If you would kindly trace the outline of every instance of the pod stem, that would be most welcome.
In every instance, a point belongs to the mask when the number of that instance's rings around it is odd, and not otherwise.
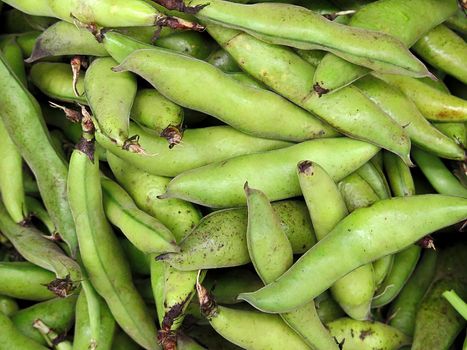
[[[55,295],[61,298],[65,298],[71,295],[72,293],[76,288],[76,287],[71,279],[71,275],[68,275],[64,278],[57,278],[45,285],[49,291],[53,292]]]
[[[87,63],[84,57],[82,56],[77,55],[72,58],[70,62],[71,67],[73,75],[72,81],[72,85],[73,91],[76,97],[80,97],[82,95],[78,92],[77,87],[78,79],[80,74],[81,68],[81,67],[86,68],[87,64]]]
[[[186,29],[200,32],[205,30],[205,26],[198,23],[191,22],[174,16],[158,15],[155,20],[154,24],[159,27],[163,27],[165,26],[174,29],[181,29],[185,30]]]
[[[201,313],[209,320],[217,316],[218,310],[217,304],[213,296],[207,289],[203,287],[199,281],[199,277],[201,270],[198,272],[198,276],[196,284],[196,288],[198,295]]]
[[[48,345],[54,348],[59,349],[66,349],[71,348],[71,344],[66,341],[66,333],[61,334],[57,334],[54,330],[48,327],[42,320],[38,319],[33,322],[33,327],[37,329],[41,334],[46,341]],[[62,343],[65,346],[61,346]],[[68,343],[69,344],[65,344],[65,342]]]
[[[160,136],[166,138],[169,143],[169,149],[171,149],[176,145],[180,144],[182,140],[183,135],[183,131],[184,131],[181,125],[170,125],[164,129],[160,134]]]
[[[184,0],[152,0],[155,2],[169,10],[174,10],[185,13],[190,14],[196,14],[202,9],[208,5],[208,4],[209,3],[195,6],[186,6],[183,1]]]

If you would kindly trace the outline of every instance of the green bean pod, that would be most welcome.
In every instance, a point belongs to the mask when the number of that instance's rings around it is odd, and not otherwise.
[[[205,216],[187,237],[180,243],[181,253],[177,254],[166,254],[158,257],[180,270],[190,271],[195,270],[237,266],[246,264],[250,262],[246,238],[247,226],[247,213],[244,208],[217,211]],[[299,254],[308,250],[315,242],[311,222],[305,205],[298,201],[284,201],[271,204],[281,220],[281,224],[291,244],[295,254]]]
[[[400,89],[403,93],[413,101],[424,117],[431,121],[448,122],[463,122],[467,121],[467,101],[452,95],[450,95],[418,80],[403,76],[378,74],[374,73],[375,76]]]
[[[98,296],[96,292],[89,285],[88,289],[81,290],[76,305],[76,318],[73,342],[73,350],[86,350],[96,348],[100,350],[111,350],[116,326],[115,321],[108,307],[102,298]]]
[[[0,278],[2,282],[0,285],[0,294],[18,299],[37,301],[49,300],[55,296],[46,286],[56,278],[53,273],[28,262],[0,262]]]
[[[246,73],[242,72],[234,72],[232,73],[228,73],[229,76],[242,83],[251,87],[257,88],[260,89],[268,89],[265,85],[260,82],[259,82]]]
[[[410,277],[416,266],[421,252],[421,247],[417,245],[413,245],[408,248],[396,254],[395,254],[392,268],[382,283],[376,291],[373,299],[372,306],[374,309],[388,304],[397,297],[397,296]]]
[[[59,333],[64,333],[70,330],[74,322],[75,316],[75,307],[77,299],[77,296],[73,295],[66,298],[57,298],[42,302],[21,310],[13,315],[11,319],[16,328],[24,335],[38,343],[44,345],[48,344],[41,335],[33,326],[35,320],[40,319]]]
[[[147,155],[133,153],[123,150],[97,131],[96,138],[100,145],[126,162],[152,175],[173,177],[185,171],[200,167],[218,161],[222,161],[236,156],[272,150],[286,147],[292,145],[287,141],[271,140],[250,136],[240,132],[228,126],[218,126],[186,130],[183,134],[183,144],[178,147],[169,148],[165,139],[153,136],[134,123],[130,123],[130,134],[139,134],[139,143],[146,151]]]
[[[57,21],[52,18],[40,16],[32,16],[13,8],[3,12],[1,15],[1,28],[2,32],[7,33],[19,33],[28,32],[32,30],[37,30],[42,31]]]
[[[408,2],[403,0],[386,0],[374,2],[359,9],[355,15],[353,15],[349,23],[350,26],[382,32],[399,39],[407,47],[411,46],[426,33],[433,28],[444,21],[456,11],[456,1],[418,0]],[[368,69],[348,62],[336,55],[328,54],[323,59],[318,66],[314,78],[314,83],[324,90],[333,91],[349,84],[363,76],[369,73]]]
[[[197,13],[196,17],[204,21],[244,31],[264,41],[277,44],[290,46],[301,49],[322,49],[333,53],[356,64],[365,66],[371,69],[396,74],[404,74],[417,77],[426,76],[428,72],[425,66],[411,54],[400,41],[388,35],[379,32],[350,27],[328,20],[319,14],[301,7],[287,4],[273,4],[263,3],[251,5],[243,5],[220,0],[216,0],[211,2]],[[185,1],[192,6],[203,4],[201,0]]]
[[[71,208],[76,225],[81,255],[83,264],[87,271],[91,282],[99,294],[104,298],[117,322],[134,340],[147,349],[158,349],[154,336],[156,330],[149,313],[141,297],[136,290],[131,279],[131,274],[128,264],[123,257],[123,253],[104,214],[98,162],[92,162],[82,149],[90,146],[89,141],[83,139],[81,143],[81,149],[77,149],[73,152],[70,162],[70,170],[68,182],[68,189]]]
[[[11,37],[0,42],[0,49],[5,59],[8,63],[11,69],[16,75],[21,82],[26,86],[27,86],[26,72],[23,60],[23,56],[21,48],[18,44],[15,37]]]
[[[441,228],[463,220],[467,217],[467,199],[440,195],[419,195],[381,200],[369,207],[357,210],[345,218],[317,245],[312,248],[299,259],[287,272],[274,282],[256,292],[239,294],[239,298],[248,302],[258,309],[276,313],[291,310],[309,301],[331,286],[334,282],[356,268],[384,256],[400,251],[426,235]],[[350,248],[355,248],[355,254],[348,254]],[[302,276],[314,276],[314,279],[307,279]],[[404,235],[399,234],[404,231]]]
[[[383,153],[384,166],[391,188],[393,195],[397,197],[410,196],[415,194],[415,189],[414,180],[411,174],[410,168],[394,155],[388,152]]]
[[[315,304],[318,315],[323,324],[326,324],[337,319],[345,316],[345,312],[341,309],[337,302],[331,297],[330,293],[324,292],[314,299]]]
[[[412,164],[408,158],[410,143],[408,136],[404,130],[357,88],[350,87],[333,94],[320,96],[313,92],[313,81],[314,67],[288,48],[265,43],[247,34],[213,25],[208,25],[207,30],[222,47],[230,53],[245,71],[255,78],[298,105],[314,114],[343,134],[356,139],[364,140],[394,152],[402,157],[407,163]]]
[[[209,63],[218,68],[224,72],[228,73],[241,72],[241,68],[238,65],[235,60],[228,52],[221,48],[212,52],[206,60]]]
[[[181,106],[203,112],[213,116],[241,131],[254,136],[292,141],[301,141],[314,138],[336,136],[338,132],[316,119],[312,115],[281,97],[267,90],[253,88],[239,82],[204,61],[196,60],[187,56],[160,49],[149,49],[139,50],[131,54],[115,69],[117,72],[130,71],[139,75],[149,82],[163,95]],[[180,76],[184,77],[183,84],[180,84]]]
[[[192,57],[203,60],[207,58],[211,52],[211,49],[209,44],[203,36],[199,33],[192,31],[179,31],[160,37],[154,41],[154,45],[160,47],[164,48],[181,53],[185,54]]]
[[[112,350],[139,350],[142,348],[132,340],[126,333],[121,330],[117,330],[115,334],[113,343],[112,344]]]
[[[460,8],[458,8],[457,12],[452,16],[446,20],[444,24],[451,29],[452,29],[463,35],[467,35],[467,20],[464,11]]]
[[[444,134],[452,139],[461,147],[466,148],[467,146],[467,132],[466,128],[465,123],[460,122],[456,123],[432,123],[436,128]]]
[[[49,214],[45,209],[40,201],[34,197],[28,196],[25,197],[26,206],[31,215],[36,218],[40,220],[48,230],[50,234],[55,234],[55,226],[52,221]]]
[[[129,263],[131,270],[133,274],[146,275],[150,275],[150,256],[149,256],[138,249],[128,240],[125,238],[121,238],[119,241],[122,248]]]
[[[380,199],[385,199],[391,197],[391,194],[389,186],[383,172],[376,166],[370,161],[369,161],[357,170],[358,175],[362,177],[362,179],[368,183],[376,194],[377,194]]]
[[[254,267],[260,277],[266,285],[272,282],[286,271],[293,264],[293,253],[291,245],[287,237],[281,227],[281,223],[273,208],[264,194],[259,190],[250,188],[246,182],[245,187],[245,191],[247,199],[248,211],[247,241],[248,251]],[[305,342],[312,348],[338,349],[337,345],[322,324],[316,311],[314,303],[311,302],[289,313],[281,314],[282,319],[296,332],[300,335]]]
[[[103,198],[104,210],[109,221],[120,229],[134,246],[146,254],[156,253],[175,252],[179,250],[175,242],[175,238],[168,228],[156,219],[138,208],[129,195],[117,184],[108,178],[102,177],[101,182],[103,194]]]
[[[394,262],[394,255],[389,255],[387,256],[379,259],[374,262],[373,263],[373,269],[374,273],[375,285],[378,288],[384,280],[391,270]]]
[[[1,199],[8,213],[14,221],[18,223],[23,222],[29,213],[25,202],[25,193],[23,183],[23,172],[22,167],[23,165],[21,155],[9,135],[2,120],[0,120],[0,167],[3,171],[0,171],[0,187]]]
[[[465,66],[465,57],[467,57],[467,45],[463,39],[444,25],[439,25],[417,41],[413,47],[413,50],[428,63],[435,68],[439,69],[456,78],[465,84],[467,84],[467,69]]]
[[[236,157],[222,162],[217,162],[180,174],[170,182],[163,198],[179,198],[210,207],[231,207],[245,204],[245,197],[242,190],[243,183],[247,181],[253,186],[260,186],[271,201],[294,197],[300,194],[300,187],[295,172],[296,163],[304,159],[310,159],[315,162],[321,164],[334,180],[339,180],[360,167],[377,152],[378,148],[367,143],[346,138],[337,138],[333,139],[321,139],[304,142],[293,146],[278,150]],[[211,191],[204,191],[207,186]]]
[[[23,57],[26,58],[31,54],[36,41],[41,32],[37,31],[33,31],[29,32],[23,33],[16,35],[16,40],[21,49],[23,53]]]
[[[63,21],[59,21],[48,28],[38,37],[35,44],[31,55],[26,61],[27,63],[31,63],[43,58],[54,56],[77,55],[109,56],[103,45],[97,41],[91,32],[85,29],[80,28],[73,24]]]
[[[187,336],[183,334],[179,334],[177,337],[177,349],[182,350],[206,350],[205,348],[200,345],[192,339]]]
[[[467,246],[464,244],[459,244],[446,249],[440,253],[437,263],[437,269],[435,278],[433,283],[420,304],[416,317],[414,334],[412,348],[413,350],[430,349],[436,349],[445,350],[449,349],[457,336],[465,327],[466,321],[449,303],[442,295],[447,290],[454,289],[461,298],[467,298],[467,276],[464,269],[458,267],[467,265],[465,250]]]
[[[15,313],[19,310],[19,307],[15,299],[12,298],[7,296],[1,295],[0,296],[0,313],[2,313],[9,317]]]
[[[226,339],[242,348],[254,350],[267,349],[276,350],[289,348],[298,350],[305,349],[309,349],[309,346],[282,320],[280,316],[262,313],[257,311],[243,310],[224,307],[216,304],[212,297],[204,287],[197,283],[198,298],[200,303],[201,311],[215,330]]]
[[[2,332],[0,332],[0,341],[3,348],[8,349],[36,350],[47,350],[48,347],[43,346],[20,333],[11,320],[7,316],[0,312],[0,329],[2,329]]]
[[[388,350],[398,350],[401,346],[410,344],[411,339],[400,331],[383,323],[366,321],[359,321],[348,318],[342,318],[326,324],[330,333],[342,347],[343,350],[371,350],[375,349]]]
[[[84,74],[80,74],[77,81],[76,88],[80,96],[75,96],[73,89],[73,77],[71,65],[64,63],[40,62],[33,65],[30,72],[30,77],[32,82],[41,92],[50,97],[57,100],[67,102],[77,102],[83,104],[88,104],[87,100],[84,94]]]
[[[381,80],[371,76],[367,76],[357,81],[354,85],[359,89],[400,125],[404,127],[412,142],[419,147],[445,158],[463,160],[465,156],[464,150],[458,144],[441,133],[427,121],[419,111],[413,102],[408,99],[405,95],[393,87]]]
[[[430,249],[431,250],[425,250],[421,259],[414,272],[390,307],[389,312],[390,318],[389,325],[400,330],[405,334],[412,336],[414,332],[416,315],[418,308],[423,297],[431,284],[436,271],[436,264],[438,252]]]
[[[467,188],[455,177],[438,157],[414,147],[412,154],[416,163],[430,183],[436,190],[438,193],[455,196],[459,196],[467,198]]]

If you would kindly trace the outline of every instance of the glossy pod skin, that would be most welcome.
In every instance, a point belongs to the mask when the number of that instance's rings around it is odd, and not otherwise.
[[[98,293],[104,298],[117,322],[137,342],[147,349],[158,349],[154,336],[156,330],[149,313],[141,297],[133,285],[130,270],[117,239],[114,235],[103,211],[99,169],[97,160],[93,162],[81,150],[77,149],[73,152],[70,162],[70,167],[68,191],[72,213],[76,224],[81,256],[91,282]],[[83,139],[80,147],[89,147],[88,141]]]
[[[464,63],[465,59],[467,56],[467,45],[463,39],[444,25],[439,25],[424,36],[413,46],[413,50],[432,66],[443,71],[456,78],[465,84],[467,84],[467,70]]]
[[[279,219],[266,196],[259,190],[250,188],[246,182],[245,187],[245,193],[247,198],[248,214],[247,239],[248,251],[254,267],[260,277],[266,285],[272,282],[285,272],[293,264],[293,253],[291,245],[287,237],[281,227],[281,223]],[[336,342],[332,339],[326,329],[322,324],[316,311],[313,301],[289,313],[281,314],[282,319],[296,332],[300,335],[305,342],[312,348],[334,349],[338,349]]]
[[[376,194],[377,194],[380,199],[385,199],[390,197],[391,195],[390,189],[385,176],[381,169],[370,160],[357,170],[357,174],[362,177],[362,179],[368,183]]]
[[[219,24],[228,27],[242,30],[264,41],[304,49],[322,49],[331,52],[357,64],[366,66],[372,69],[378,69],[396,74],[405,74],[419,77],[427,75],[427,69],[404,46],[400,41],[385,34],[342,25],[328,20],[319,14],[301,7],[287,4],[271,4],[265,3],[250,5],[235,4],[227,1],[215,0],[198,12],[196,17],[209,23]],[[201,0],[186,1],[190,6],[203,4]]]
[[[20,333],[16,328],[12,322],[7,316],[0,312],[0,328],[3,330],[0,333],[0,339],[2,346],[6,349],[11,349],[34,350],[47,350],[48,347],[43,346]]]
[[[392,315],[388,324],[400,330],[405,334],[412,336],[414,331],[416,315],[420,302],[431,284],[436,271],[436,264],[438,253],[437,251],[429,249],[430,250],[425,250],[419,263],[414,272],[390,307],[388,315]]]
[[[400,331],[383,323],[366,321],[359,321],[348,318],[342,318],[327,324],[329,331],[339,344],[342,344],[341,350],[372,350],[376,349],[385,350],[398,350],[401,346],[410,344],[411,339]]]
[[[250,262],[246,238],[247,226],[247,213],[245,209],[239,208],[237,209],[228,209],[214,212],[204,217],[198,225],[180,244],[181,253],[163,255],[158,258],[168,262],[174,267],[181,270],[192,270],[239,266]],[[281,225],[291,243],[294,253],[299,254],[308,250],[315,242],[310,219],[305,205],[298,201],[284,201],[271,204],[281,221]],[[210,237],[209,241],[205,237]]]
[[[228,52],[221,48],[211,53],[210,56],[205,60],[209,63],[218,68],[224,72],[228,73],[241,72],[241,68],[238,65],[234,59]]]
[[[214,116],[238,130],[254,136],[291,141],[302,141],[319,137],[329,137],[336,136],[337,132],[308,113],[281,97],[269,91],[250,87],[237,81],[209,64],[183,55],[160,49],[149,49],[139,50],[131,54],[115,69],[117,72],[130,71],[139,75],[149,82],[166,97],[181,106],[199,111]],[[179,76],[184,76],[183,84],[180,84]]]
[[[399,39],[407,47],[411,46],[423,35],[431,29],[441,23],[456,11],[456,1],[452,0],[443,1],[431,0],[427,1],[421,0],[412,1],[408,2],[403,0],[386,0],[374,2],[359,9],[349,22],[350,26],[373,30],[388,34]],[[318,66],[314,78],[314,84],[318,84],[323,89],[333,91],[349,84],[360,77],[369,73],[368,69],[354,65],[335,55],[327,54],[323,59]]]
[[[388,152],[384,152],[383,155],[384,170],[385,170],[393,195],[397,197],[410,196],[415,194],[415,188],[414,181],[411,174],[410,168],[394,155]]]
[[[195,129],[189,129],[184,132],[182,144],[169,149],[166,139],[155,137],[134,123],[130,123],[130,135],[139,135],[139,143],[148,155],[126,152],[97,131],[96,138],[100,145],[123,160],[135,167],[139,168],[150,174],[159,176],[174,177],[185,171],[200,167],[214,162],[226,160],[236,156],[261,152],[282,148],[292,145],[290,142],[253,137],[240,132],[228,126],[217,126]]]
[[[383,81],[372,76],[367,76],[358,80],[354,85],[358,88],[401,126],[404,126],[404,129],[410,137],[413,144],[441,157],[459,160],[463,160],[465,156],[464,150],[455,142],[444,135],[429,123],[419,111],[413,102],[408,99],[403,93]]]
[[[245,33],[213,25],[209,25],[207,29],[211,36],[227,51],[232,55],[243,70],[272,89],[301,107],[313,113],[344,135],[369,142],[389,150],[399,155],[409,164],[408,154],[410,147],[410,141],[405,131],[394,121],[360,91],[353,87],[343,89],[337,93],[320,96],[313,91],[313,81],[314,67],[289,48],[265,43]]]
[[[236,157],[222,162],[213,163],[209,165],[183,173],[172,180],[168,186],[164,198],[178,198],[211,207],[231,207],[245,204],[245,198],[242,187],[246,180],[253,186],[261,187],[271,201],[294,197],[300,194],[300,187],[295,172],[296,163],[304,159],[309,159],[322,165],[334,180],[339,180],[360,167],[377,152],[378,148],[367,143],[346,138],[337,138],[335,139],[321,139],[304,142],[293,146],[278,150]],[[210,188],[209,192],[204,191],[205,187]]]
[[[379,258],[400,251],[429,233],[441,228],[463,220],[467,217],[467,200],[462,198],[439,195],[419,195],[378,201],[371,206],[357,210],[344,219],[323,239],[300,258],[287,272],[274,282],[256,292],[241,294],[239,298],[248,302],[257,308],[269,312],[285,312],[301,305],[312,299],[324,291],[338,279],[354,269]],[[343,253],[354,246],[356,253],[351,255]],[[313,280],[302,279],[303,275],[314,276]],[[407,234],[400,235],[401,231]],[[332,271],[328,272],[331,265]]]
[[[81,74],[78,78],[76,88],[80,96],[76,96],[73,91],[73,79],[71,67],[69,64],[63,63],[40,62],[33,65],[30,72],[30,77],[32,82],[41,92],[50,97],[57,100],[67,102],[78,102],[84,104],[88,103],[85,95],[84,94],[84,74]]]
[[[181,53],[185,54],[192,57],[203,60],[207,58],[211,52],[211,47],[205,38],[201,34],[194,31],[179,31],[161,37],[154,41],[154,45],[160,47],[175,51]]]
[[[424,117],[431,121],[448,122],[463,122],[467,121],[467,101],[452,95],[443,92],[416,79],[401,76],[376,74],[374,73],[375,76],[398,88],[412,100]]]
[[[438,122],[440,123],[433,123],[434,126],[444,134],[454,140],[458,144],[462,147],[465,148],[467,144],[467,132],[466,128],[465,123],[461,122],[455,123],[456,122],[450,123],[444,123]]]
[[[425,176],[438,193],[467,198],[467,190],[450,171],[439,158],[431,154],[416,148],[413,148],[412,154],[416,163]]]
[[[23,309],[11,316],[11,319],[15,326],[21,333],[42,345],[48,345],[41,335],[33,326],[35,320],[40,319],[50,327],[59,333],[64,333],[70,330],[74,322],[75,314],[75,308],[77,297],[76,295],[72,295],[66,298],[56,298],[36,304],[27,308]]]
[[[35,175],[40,192],[45,205],[56,227],[57,231],[68,245],[73,257],[76,251],[77,243],[75,229],[68,202],[66,190],[67,168],[54,149],[45,126],[38,103],[34,98],[16,78],[12,72],[8,69],[2,56],[0,58],[0,115],[10,136],[19,149],[22,156]]]
[[[53,281],[55,277],[53,273],[28,262],[0,262],[0,277],[2,281],[0,285],[0,294],[18,299],[37,301],[41,301],[54,298],[54,293],[48,290],[46,285]]]

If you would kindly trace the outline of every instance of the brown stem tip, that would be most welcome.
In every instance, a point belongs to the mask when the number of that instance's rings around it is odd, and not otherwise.
[[[196,285],[196,289],[198,294],[198,298],[200,306],[201,313],[209,320],[217,315],[217,305],[214,299],[214,298],[209,291],[205,288],[197,281]]]
[[[94,140],[87,140],[87,139],[83,137],[82,136],[76,146],[76,149],[84,153],[91,161],[92,162],[94,162],[95,146]]]
[[[76,287],[71,279],[70,275],[68,275],[64,278],[57,278],[50,282],[49,284],[45,285],[49,291],[53,292],[57,297],[63,298],[68,297],[76,288]]]
[[[204,4],[195,6],[186,6],[183,1],[184,0],[153,0],[153,1],[166,8],[166,9],[180,11],[178,12],[183,12],[189,14],[196,14],[201,10],[208,5],[210,4],[208,3]]]
[[[318,95],[318,97],[320,97],[325,94],[326,94],[331,90],[321,87],[317,82],[314,86],[313,84],[313,89]]]
[[[170,125],[164,129],[160,134],[160,136],[166,138],[169,143],[169,149],[171,149],[176,145],[180,144],[182,140],[183,134],[183,130],[181,126],[182,125]]]
[[[308,160],[304,160],[304,161],[299,162],[297,167],[299,172],[299,173],[303,173],[309,175],[313,175],[313,166],[312,162]]]

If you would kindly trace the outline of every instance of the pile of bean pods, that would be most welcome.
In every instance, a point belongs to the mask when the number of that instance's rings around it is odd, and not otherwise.
[[[467,215],[467,99],[467,1],[461,0],[215,0],[1,0],[0,12],[0,350],[171,350],[230,349],[273,350],[446,350],[467,349],[467,241],[463,228]]]

